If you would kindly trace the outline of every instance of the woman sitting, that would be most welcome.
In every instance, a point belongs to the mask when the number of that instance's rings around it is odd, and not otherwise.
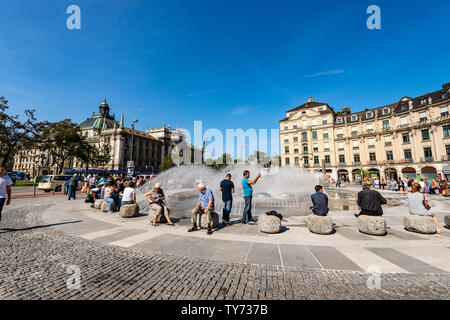
[[[158,225],[156,222],[158,218],[162,213],[164,210],[164,214],[167,220],[167,224],[169,225],[173,225],[175,224],[171,221],[169,211],[167,207],[163,201],[165,198],[165,196],[160,183],[156,183],[153,189],[150,190],[145,196],[148,201],[149,201],[150,205],[150,209],[154,210],[156,213],[154,216],[152,223],[153,227]]]
[[[104,189],[104,201],[109,203],[108,209],[108,213],[113,213],[113,206],[115,203],[115,201],[113,197],[113,193],[115,190],[113,183],[107,181],[106,186]]]
[[[425,194],[421,194],[421,186],[417,183],[413,183],[411,193],[408,194],[408,199],[409,213],[413,215],[430,216],[435,220],[437,227],[437,233],[440,233],[439,227],[439,223],[436,214],[432,213],[429,207],[429,204]]]
[[[121,205],[134,204],[136,204],[136,198],[135,183],[133,182],[129,182],[128,187],[125,187],[123,191],[123,195],[121,201]]]

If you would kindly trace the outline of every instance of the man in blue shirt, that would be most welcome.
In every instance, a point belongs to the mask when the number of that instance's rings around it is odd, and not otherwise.
[[[231,210],[232,208],[232,193],[234,193],[234,184],[231,180],[231,175],[229,172],[226,176],[226,179],[222,180],[220,184],[220,190],[222,193],[222,199],[224,203],[223,208],[223,222],[225,225],[229,223]]]
[[[201,183],[198,186],[198,190],[200,193],[196,207],[192,211],[192,227],[187,232],[199,231],[198,224],[198,220],[202,214],[206,214],[207,224],[207,234],[210,235],[212,234],[211,218],[211,214],[214,209],[214,197],[213,192],[209,189],[207,189],[205,185]]]
[[[252,182],[250,179],[250,173],[247,169],[243,173],[244,178],[242,179],[243,195],[245,204],[244,209],[242,221],[242,223],[246,224],[247,222],[255,222],[255,221],[252,217],[251,208],[252,210],[252,191],[253,193],[252,187],[258,180],[261,176],[260,172]],[[248,217],[248,221],[247,220]]]
[[[320,185],[316,185],[318,186],[315,186],[316,193],[310,196],[313,203],[313,205],[312,210],[315,215],[322,216],[326,216],[329,210],[328,207],[328,199],[327,195],[323,193],[323,187]]]

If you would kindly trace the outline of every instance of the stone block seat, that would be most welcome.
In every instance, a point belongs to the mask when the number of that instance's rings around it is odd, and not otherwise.
[[[264,213],[258,216],[258,227],[260,232],[272,234],[279,233],[281,230],[281,219],[278,217],[274,215],[269,215],[265,213]]]
[[[361,233],[378,236],[383,236],[387,234],[387,228],[386,221],[383,217],[379,216],[360,215],[358,218],[357,223],[358,229]]]
[[[120,211],[120,216],[124,218],[126,218],[137,217],[139,214],[139,205],[137,204],[125,204],[121,206]]]
[[[435,234],[437,231],[437,226],[435,221],[431,216],[409,215],[404,217],[404,226],[407,231],[419,233],[424,234]]]
[[[94,203],[94,207],[95,209],[99,209],[100,211],[103,202],[105,201],[102,199],[96,199]]]
[[[312,214],[310,214],[307,219],[307,225],[310,231],[310,232],[323,235],[328,235],[333,233],[334,231],[334,225],[332,220],[331,217],[327,216],[320,216]]]
[[[153,220],[157,212],[156,210],[150,207],[149,208],[148,213],[148,217],[151,223]],[[164,212],[162,212],[157,219],[156,222],[157,223],[161,224],[162,223],[167,223],[167,220],[164,214]],[[170,211],[169,212],[170,214]]]
[[[447,214],[444,218],[445,226],[446,224],[447,228],[450,228],[450,214]]]
[[[101,211],[104,212],[108,212],[109,203],[105,201],[103,201],[101,205]],[[112,211],[116,211],[117,209],[116,204],[115,206],[115,202],[112,207]]]
[[[219,224],[219,217],[218,213],[214,212],[212,212],[211,215],[212,228],[217,228]],[[201,217],[200,221],[200,225],[198,227],[205,229],[207,228],[207,219],[206,214],[202,214]]]

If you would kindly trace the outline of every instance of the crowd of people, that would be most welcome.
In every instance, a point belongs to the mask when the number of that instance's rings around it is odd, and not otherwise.
[[[409,213],[413,215],[430,216],[436,221],[438,233],[440,232],[438,220],[428,201],[427,194],[436,194],[437,191],[444,196],[448,196],[449,187],[447,180],[433,179],[425,179],[419,182],[415,182],[412,178],[398,181],[393,179],[388,183],[384,179],[380,180],[376,177],[371,179],[366,178],[363,188],[357,195],[357,203],[361,210],[356,215],[357,219],[360,215],[383,216],[382,205],[387,204],[386,199],[372,187],[383,189],[387,185],[388,190],[408,192],[408,201]],[[124,178],[115,178],[108,176],[89,175],[85,178],[82,192],[86,194],[86,202],[93,202],[97,199],[102,199],[109,203],[107,212],[111,213],[115,210],[120,210],[121,205],[136,204],[136,188],[146,182],[142,177],[133,177],[128,180]],[[187,232],[192,232],[200,230],[200,217],[205,214],[207,226],[207,234],[211,236],[213,225],[211,216],[214,210],[215,202],[213,191],[207,188],[205,184],[199,183],[198,188],[199,195],[197,203],[191,213],[191,226]],[[152,226],[158,226],[158,217],[164,214],[168,225],[174,225],[170,216],[170,211],[164,201],[166,197],[160,183],[155,183],[154,187],[144,195],[155,214],[151,220]],[[252,214],[252,205],[253,187],[262,175],[258,173],[254,180],[250,180],[250,172],[245,169],[241,183],[243,193],[244,207],[240,223],[255,223]],[[223,207],[222,214],[222,222],[224,226],[229,225],[233,202],[233,195],[235,187],[230,173],[220,182],[219,189],[222,194]],[[322,185],[317,185],[311,198],[313,205],[310,209],[314,215],[325,216],[329,213],[328,202],[328,196],[324,193]],[[6,174],[6,169],[0,165],[0,222],[3,205],[9,205],[11,198],[11,189],[12,181]],[[76,191],[81,181],[75,174],[67,181],[65,190],[69,200],[76,198]]]
[[[438,177],[434,179],[430,179],[426,178],[419,180],[420,179],[407,178],[407,177],[395,179],[393,178],[389,179],[381,178],[381,179],[377,176],[370,178],[366,176],[364,179],[364,184],[372,186],[375,189],[379,189],[397,192],[402,192],[404,193],[412,190],[413,183],[419,183],[421,186],[422,193],[431,194],[438,194],[448,198],[449,195],[450,184],[446,179],[442,179]],[[336,180],[331,178],[328,183],[336,187],[341,187],[342,182],[346,181],[346,177],[341,177]]]
[[[362,189],[357,196],[357,203],[360,208],[360,212],[355,214],[356,219],[361,215],[378,216],[382,216],[383,212],[382,205],[387,204],[387,200],[382,196],[380,192],[373,190],[371,184],[364,184]],[[425,192],[420,184],[412,181],[411,186],[411,190],[408,194],[408,202],[409,214],[413,215],[428,216],[432,217],[435,221],[437,226],[437,233],[440,233],[439,222],[436,215],[431,209],[431,207]],[[323,188],[320,184],[315,187],[316,194],[315,192],[311,197],[313,205],[311,208],[313,214],[321,216],[326,216],[328,213],[328,196],[323,192]]]
[[[119,210],[122,205],[136,203],[136,180],[139,178],[132,178],[131,181],[127,181],[123,178],[114,179],[113,177],[98,176],[94,175],[86,178],[83,192],[87,193],[86,202],[94,202],[95,199],[102,199],[109,203],[107,212],[112,213],[115,209]],[[192,225],[188,232],[192,232],[200,230],[200,220],[202,215],[205,214],[207,226],[207,234],[211,236],[213,225],[211,215],[214,210],[215,202],[213,191],[207,188],[205,184],[201,183],[198,186],[199,197],[195,207],[191,213],[191,219]],[[155,212],[151,220],[152,226],[158,226],[158,219],[161,215],[165,216],[168,225],[175,225],[171,219],[170,215],[170,211],[164,201],[166,197],[161,185],[158,181],[145,195],[145,199],[149,202],[149,208]],[[252,214],[252,202],[253,190],[252,186],[257,183],[262,174],[258,174],[252,181],[250,178],[250,172],[246,169],[243,173],[242,184],[244,203],[245,203],[241,222],[245,224],[248,223],[255,223]],[[221,182],[219,188],[222,194],[223,208],[222,215],[222,222],[224,226],[230,224],[230,218],[233,202],[233,195],[235,188],[231,174],[228,173],[225,178]],[[71,179],[66,182],[68,193],[68,200],[75,197],[75,192],[79,183],[77,176],[75,174]]]

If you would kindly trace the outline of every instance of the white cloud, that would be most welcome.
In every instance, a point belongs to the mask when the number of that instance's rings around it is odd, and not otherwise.
[[[231,111],[231,114],[234,116],[240,116],[257,110],[261,108],[261,107],[242,106],[241,106],[239,106],[237,107]]]
[[[313,74],[307,75],[306,74],[305,78],[312,77],[316,77],[330,75],[345,73],[345,70],[343,69],[336,69],[332,70],[329,70]]]
[[[208,90],[203,92],[197,93],[195,93],[187,94],[188,97],[190,97],[209,94],[215,93],[215,90]]]

